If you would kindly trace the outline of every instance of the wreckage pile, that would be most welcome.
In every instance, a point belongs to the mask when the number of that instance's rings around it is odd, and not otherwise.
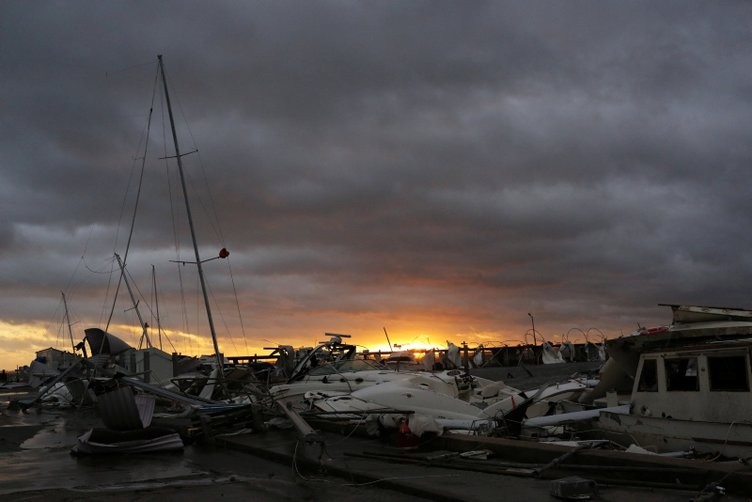
[[[460,349],[450,345],[441,360],[413,360],[379,361],[370,354],[359,353],[339,335],[310,349],[296,350],[286,346],[274,348],[274,363],[218,366],[213,360],[181,359],[172,367],[181,369],[168,378],[160,374],[159,358],[153,348],[143,354],[101,330],[87,330],[86,341],[92,356],[78,359],[56,374],[49,366],[32,372],[40,379],[34,393],[13,403],[20,408],[40,407],[95,406],[105,426],[81,434],[76,454],[103,454],[177,450],[195,441],[223,443],[229,433],[253,436],[273,430],[293,428],[304,443],[319,444],[323,430],[372,438],[402,450],[435,451],[464,437],[478,442],[497,438],[530,445],[550,445],[571,452],[565,460],[585,449],[664,458],[738,459],[741,467],[752,458],[752,436],[748,435],[749,422],[738,416],[717,416],[712,420],[698,420],[680,415],[699,408],[708,407],[710,397],[720,404],[730,395],[742,414],[750,411],[749,335],[752,327],[747,311],[716,312],[703,307],[673,306],[675,322],[664,328],[645,330],[606,343],[608,362],[591,361],[580,374],[576,363],[533,365],[470,367],[469,358],[455,358]],[[659,406],[670,406],[672,392],[682,392],[684,410],[673,407],[668,414]],[[636,426],[651,419],[652,437]],[[717,423],[718,440],[707,423]],[[536,386],[524,386],[538,376]],[[624,424],[619,431],[613,422]]]

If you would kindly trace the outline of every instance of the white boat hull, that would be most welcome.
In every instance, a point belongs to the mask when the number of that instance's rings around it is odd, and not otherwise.
[[[80,436],[72,450],[75,455],[88,454],[92,455],[146,453],[177,451],[182,450],[184,446],[182,439],[177,432],[161,429],[152,428],[140,430],[123,432],[100,429],[91,429]]]
[[[695,421],[602,412],[598,419],[597,425],[599,429],[608,433],[625,436],[642,447],[658,453],[681,450],[692,450],[701,454],[713,454],[718,453],[726,457],[735,458],[739,457],[744,458],[752,457],[752,422],[738,422],[730,423]]]

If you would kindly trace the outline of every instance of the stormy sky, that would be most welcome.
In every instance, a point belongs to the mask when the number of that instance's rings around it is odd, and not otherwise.
[[[0,212],[0,367],[28,364],[37,349],[71,347],[60,293],[65,291],[74,339],[81,340],[84,327],[106,327],[128,341],[138,344],[138,320],[123,284],[114,303],[119,269],[113,253],[124,256],[133,221],[126,268],[142,313],[156,338],[156,297],[169,351],[204,353],[210,346],[194,265],[170,262],[194,260],[175,163],[163,94],[156,88],[157,54],[163,54],[181,148],[184,166],[202,260],[227,247],[231,257],[204,263],[221,349],[228,354],[254,353],[274,343],[311,344],[328,332],[351,333],[356,344],[385,346],[384,326],[395,344],[520,343],[530,329],[532,312],[539,336],[558,342],[563,334],[614,337],[640,326],[666,324],[671,314],[660,302],[750,308],[752,200],[748,174],[752,150],[752,6],[749,2],[367,1],[144,1],[130,2],[6,0],[0,4]]]

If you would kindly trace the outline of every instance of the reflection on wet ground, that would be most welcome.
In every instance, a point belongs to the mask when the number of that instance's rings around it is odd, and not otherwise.
[[[339,480],[303,478],[289,466],[231,449],[197,445],[187,445],[181,453],[160,453],[77,457],[70,453],[79,435],[93,426],[102,427],[94,409],[48,410],[26,414],[8,409],[0,394],[0,446],[0,452],[0,500],[44,501],[49,500],[75,501],[88,500],[120,502],[164,500],[175,502],[222,498],[232,500],[251,497],[255,502],[279,502],[309,500],[378,502],[389,498],[408,501],[425,499],[378,488],[353,486]]]
[[[28,413],[8,409],[8,396],[3,394],[0,398],[0,496],[40,490],[64,489],[85,492],[128,490],[137,488],[217,482],[232,475],[270,477],[288,470],[278,464],[256,462],[251,466],[247,455],[238,452],[214,449],[197,445],[187,445],[183,452],[108,456],[73,456],[71,450],[79,436],[91,427],[102,427],[94,409],[50,410],[32,411]]]
[[[0,419],[0,434],[4,439],[5,451],[0,453],[0,495],[33,489],[92,487],[147,480],[175,478],[207,473],[193,464],[190,454],[156,455],[144,455],[137,457],[75,457],[69,454],[79,435],[98,422],[92,414],[75,411],[44,410],[40,413],[33,412],[28,414],[3,408],[3,415]],[[21,441],[17,448],[11,449],[15,440]]]

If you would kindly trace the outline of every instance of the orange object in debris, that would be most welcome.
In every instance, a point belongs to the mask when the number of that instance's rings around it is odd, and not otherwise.
[[[402,448],[416,448],[419,443],[419,438],[410,431],[408,420],[403,418],[400,422],[397,437],[397,447]]]

